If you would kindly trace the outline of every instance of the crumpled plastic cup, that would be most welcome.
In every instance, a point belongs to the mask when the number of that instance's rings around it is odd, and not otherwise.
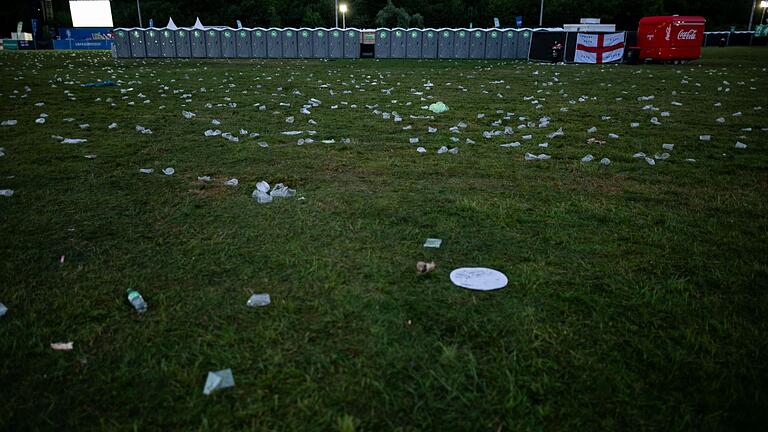
[[[254,294],[249,298],[247,302],[247,306],[252,307],[261,307],[269,305],[271,302],[270,294],[266,293],[262,293],[260,294]]]
[[[281,183],[276,184],[270,193],[271,197],[290,197],[294,196],[296,192],[294,189],[290,189]]]
[[[433,112],[436,113],[442,113],[448,111],[449,109],[446,104],[440,101],[429,105],[428,109]]]
[[[254,190],[252,194],[252,198],[256,199],[258,203],[271,203],[272,201],[272,196],[265,192],[257,188],[257,189]]]

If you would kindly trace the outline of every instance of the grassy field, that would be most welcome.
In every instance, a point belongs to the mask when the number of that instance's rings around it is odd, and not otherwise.
[[[0,197],[0,301],[10,309],[0,320],[0,430],[760,430],[768,420],[768,165],[768,49],[706,49],[702,60],[686,66],[584,66],[482,61],[115,61],[104,53],[0,52],[0,120],[17,119],[18,125],[0,127],[0,189],[14,189],[13,197]],[[449,281],[450,270],[464,266],[487,266],[506,273],[508,287],[485,293],[460,289]],[[260,205],[250,195],[259,180],[295,187],[298,196]],[[232,368],[237,386],[207,396],[201,394],[207,371]],[[124,297],[129,286],[140,291],[150,306],[146,315],[137,314]],[[236,142],[203,135],[206,129],[260,133]],[[249,309],[245,302],[253,292],[271,293],[271,306]],[[297,138],[280,132],[316,130],[312,144],[297,145]],[[414,269],[419,260],[437,261],[435,273],[420,277]],[[672,154],[651,166],[635,152]],[[421,107],[443,100],[451,110],[435,115]],[[422,248],[427,236],[444,239],[440,250]],[[484,138],[482,132],[502,129],[514,127],[512,135]],[[51,350],[50,343],[74,341],[72,352]],[[323,102],[308,115],[299,111],[312,97]],[[551,154],[551,160],[525,161],[525,152]],[[50,136],[88,139],[84,144],[62,144]],[[99,80],[114,80],[116,87],[80,87]],[[458,154],[435,154],[442,145],[461,148]],[[457,134],[448,130],[462,121],[468,125]],[[403,121],[381,118],[395,110]],[[236,188],[222,184],[231,177],[240,180]],[[544,116],[552,118],[549,127],[537,127]],[[167,166],[177,170],[171,177],[159,172]],[[546,138],[560,127],[565,136]],[[137,124],[153,132],[138,134]],[[516,140],[518,148],[499,147]]]

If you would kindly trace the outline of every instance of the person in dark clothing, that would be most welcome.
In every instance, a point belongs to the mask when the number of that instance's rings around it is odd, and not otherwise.
[[[552,49],[552,63],[557,63],[558,61],[562,61],[562,56],[563,46],[561,42],[557,41],[553,44]]]

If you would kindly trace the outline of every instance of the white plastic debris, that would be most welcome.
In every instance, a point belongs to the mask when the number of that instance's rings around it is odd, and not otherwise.
[[[212,180],[210,176],[199,176],[197,177],[198,181],[207,182],[213,181]]]
[[[113,122],[109,126],[108,124],[108,129],[114,129],[118,128],[118,124]]]
[[[502,273],[494,269],[478,267],[470,268],[465,268],[454,269],[450,274],[451,281],[456,285],[460,287],[473,290],[486,291],[498,289],[505,287],[508,283],[508,278]]]
[[[662,144],[662,148],[666,150],[673,150],[674,146],[674,144],[670,144],[664,143],[666,144]]]
[[[175,173],[175,169],[171,167],[168,167],[162,170],[162,171],[166,176],[170,176],[174,174]]]
[[[559,136],[564,136],[564,133],[562,128],[559,128],[558,130],[547,135],[550,139],[552,139]]]
[[[589,154],[585,156],[581,159],[581,162],[586,163],[593,161],[594,159],[593,155]]]
[[[539,160],[547,160],[551,158],[551,156],[546,154],[542,154],[536,155],[529,153],[525,153],[524,157],[526,161]]]
[[[701,140],[699,141],[704,141],[706,142],[711,140],[711,135],[700,135],[699,139]]]
[[[645,158],[646,156],[646,154],[642,152],[638,152],[633,155],[634,158]]]
[[[593,133],[597,132],[598,129],[596,127],[592,127],[588,129],[587,132],[588,133],[592,134]]]
[[[610,165],[611,162],[609,158],[602,158],[599,163],[604,166],[606,166]]]
[[[73,350],[73,346],[74,342],[60,342],[58,343],[51,343],[50,346],[53,350],[62,351],[69,351]]]
[[[423,147],[418,147],[416,150],[417,152],[421,154],[425,154],[427,152],[425,148]]]
[[[287,187],[282,183],[277,183],[269,194],[273,197],[291,197],[295,195],[296,191]]]
[[[449,153],[454,154],[454,155],[459,153],[459,151],[460,151],[458,147],[456,147],[451,149],[450,148]]]
[[[213,372],[209,372],[204,386],[203,393],[205,395],[209,395],[215,391],[221,390],[226,388],[233,387],[235,384],[231,369],[226,369]]]
[[[249,298],[247,302],[247,306],[252,307],[261,307],[269,305],[271,302],[271,296],[267,293],[262,293],[260,294],[254,294]]]
[[[17,124],[18,122],[17,120],[13,119],[8,119],[10,120],[5,120],[0,123],[1,126],[13,126]]]
[[[645,161],[646,161],[648,165],[654,166],[656,162],[655,161],[654,159],[649,157],[645,157]]]
[[[60,141],[64,144],[78,144],[87,142],[87,139],[66,138],[65,138],[64,139]]]
[[[442,239],[434,238],[427,238],[424,243],[423,247],[428,248],[440,248],[442,243]]]
[[[0,303],[0,317],[4,316],[7,313],[8,309],[3,303]]]
[[[219,129],[215,130],[209,129],[204,132],[204,135],[207,137],[217,136],[222,134],[222,133]]]
[[[609,138],[614,139],[618,139],[619,137],[619,135],[612,133],[611,132],[608,136]]]
[[[237,178],[233,178],[224,182],[224,185],[229,186],[236,186],[240,183],[239,182]]]
[[[668,159],[671,155],[669,153],[663,152],[665,153],[656,153],[653,157],[657,160],[664,160]]]
[[[252,193],[252,198],[256,199],[258,203],[262,204],[263,203],[271,203],[273,199],[272,200],[272,196],[265,192],[259,189],[255,189]]]
[[[187,118],[185,119],[190,119],[196,116],[196,114],[192,112],[183,110],[182,113],[183,117]]]
[[[417,137],[412,137],[414,138],[409,138],[409,143],[411,144],[415,144],[419,143],[419,138]]]
[[[150,174],[154,172],[154,169],[150,168],[143,168],[139,169],[140,174],[141,173]]]
[[[47,121],[46,120],[44,117],[40,117],[35,120],[35,123],[39,124],[43,124]]]
[[[441,154],[446,153],[449,151],[447,146],[442,146],[437,150],[437,154]]]
[[[10,197],[14,194],[14,190],[10,189],[0,189],[0,196],[6,197]]]
[[[736,145],[735,143],[735,148],[738,149],[745,149],[747,148],[747,144],[740,142],[737,141]]]
[[[215,126],[221,125],[221,121],[217,119],[213,119],[211,122],[211,124],[213,124]]]

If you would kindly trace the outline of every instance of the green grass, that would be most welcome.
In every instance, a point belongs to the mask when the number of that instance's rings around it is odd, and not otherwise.
[[[481,61],[115,61],[103,53],[0,53],[0,120],[18,119],[19,125],[0,128],[0,189],[15,189],[15,196],[0,199],[0,299],[10,310],[0,321],[0,430],[758,430],[766,425],[768,404],[768,134],[767,49],[706,49],[702,60],[686,66],[571,66]],[[453,286],[447,275],[459,266],[486,266],[504,271],[511,283],[502,290],[480,294]],[[497,146],[520,138],[524,130],[505,138],[484,139],[481,132],[519,124],[518,115],[534,120],[547,115],[553,122],[516,150]],[[249,196],[258,181],[284,182],[304,197],[260,205]],[[237,386],[207,397],[201,393],[207,371],[232,368]],[[221,130],[235,132],[242,128],[263,136],[234,143],[202,136],[213,118],[222,120]],[[450,145],[448,128],[463,120],[470,126],[460,134],[459,155],[435,155],[438,146]],[[127,287],[137,288],[149,302],[149,312],[139,317],[124,298]],[[632,154],[661,152],[661,143],[675,143],[671,158],[652,167]],[[412,120],[409,116],[430,114],[419,107],[442,99],[451,109],[432,120]],[[317,129],[316,143],[300,146],[279,131]],[[255,311],[244,304],[252,292],[270,292],[274,303]],[[438,262],[436,273],[419,278],[414,265],[424,259]],[[365,105],[404,115],[403,123],[382,120]],[[648,103],[672,114],[651,126]],[[119,82],[115,88],[83,88],[80,83],[108,79]],[[309,117],[297,112],[313,96],[323,102]],[[523,161],[525,151],[552,154],[551,161]],[[50,342],[75,341],[73,352],[51,351]],[[421,248],[427,236],[445,240],[439,251]],[[50,135],[89,139],[84,145],[64,145]],[[421,157],[407,139],[415,135],[430,152]],[[590,136],[605,139],[610,132],[621,136],[602,145],[585,143]],[[499,109],[516,115],[492,128]],[[544,137],[561,126],[566,136],[549,140]],[[235,189],[221,184],[233,176],[241,182]],[[169,165],[177,170],[170,178],[157,172]],[[153,135],[137,134],[136,124],[153,129]],[[598,159],[589,165],[578,161],[589,152]],[[44,126],[33,123],[40,113],[50,114]],[[196,181],[201,174],[215,177],[210,185]],[[181,117],[182,109],[198,113],[191,121]],[[544,106],[537,110],[525,97],[534,96]],[[155,175],[138,174],[145,166],[157,169]],[[734,150],[736,140],[749,144],[746,150]],[[596,164],[600,157],[610,157],[610,167]],[[712,142],[700,142],[699,134],[713,134]],[[582,94],[590,100],[571,105]]]

